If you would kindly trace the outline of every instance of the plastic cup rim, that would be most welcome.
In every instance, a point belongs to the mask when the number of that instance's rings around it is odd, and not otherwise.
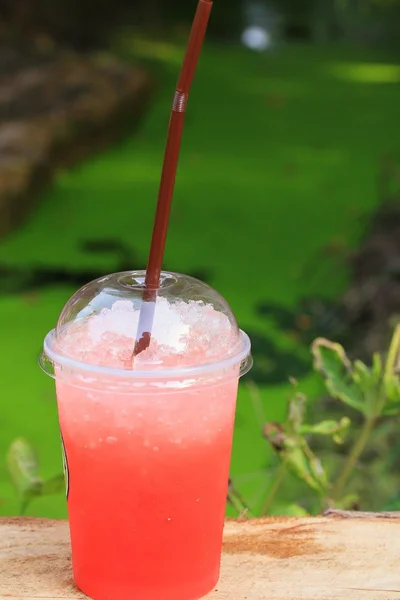
[[[224,359],[199,365],[180,368],[170,368],[134,370],[106,367],[78,361],[53,350],[51,343],[55,335],[55,327],[45,337],[43,346],[43,350],[39,359],[40,365],[43,371],[52,378],[55,378],[55,374],[50,372],[45,365],[45,359],[49,360],[53,365],[57,365],[83,372],[105,375],[122,378],[134,379],[163,379],[167,378],[178,379],[199,376],[212,372],[225,370],[227,368],[237,364],[241,364],[240,375],[241,376],[248,372],[252,366],[251,347],[250,338],[243,330],[239,329],[240,334],[242,341],[242,349],[235,354]]]

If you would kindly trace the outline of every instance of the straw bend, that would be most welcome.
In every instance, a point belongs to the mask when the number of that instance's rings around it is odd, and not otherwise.
[[[183,113],[185,112],[186,107],[187,103],[188,95],[183,92],[176,90],[175,92],[172,109],[174,112]]]

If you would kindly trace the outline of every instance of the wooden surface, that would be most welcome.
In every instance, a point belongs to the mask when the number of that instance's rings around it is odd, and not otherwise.
[[[290,519],[264,519],[249,521],[227,521],[225,528],[221,578],[218,587],[206,598],[217,600],[400,600],[400,520],[393,517],[380,518],[368,515],[363,518],[346,518],[346,513],[341,517],[336,515],[314,518]],[[22,600],[51,599],[75,600],[86,597],[75,589],[72,578],[67,522],[12,518],[0,520],[0,600],[11,598]]]

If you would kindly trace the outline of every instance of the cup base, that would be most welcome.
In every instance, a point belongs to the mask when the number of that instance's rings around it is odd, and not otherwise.
[[[213,591],[217,584],[219,579],[219,572],[216,576],[206,578],[201,582],[191,584],[179,585],[169,588],[168,590],[157,587],[138,588],[133,584],[130,586],[125,585],[122,587],[118,585],[106,586],[104,582],[99,579],[91,582],[86,582],[80,578],[74,577],[76,586],[86,595],[93,600],[126,600],[130,599],[139,600],[200,600]]]

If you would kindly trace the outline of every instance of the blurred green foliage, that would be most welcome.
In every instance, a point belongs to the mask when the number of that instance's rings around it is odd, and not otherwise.
[[[400,68],[376,51],[338,45],[287,45],[274,53],[256,54],[238,46],[208,42],[204,47],[188,109],[165,263],[173,270],[187,272],[200,267],[211,271],[210,283],[228,299],[244,331],[256,331],[265,344],[256,353],[266,377],[280,369],[279,383],[262,385],[261,393],[268,421],[283,422],[289,386],[282,380],[292,373],[301,381],[301,389],[310,399],[320,396],[320,384],[311,373],[296,374],[288,357],[301,356],[311,362],[305,343],[320,334],[329,338],[332,332],[318,324],[303,338],[293,336],[294,331],[255,310],[260,303],[274,304],[294,315],[302,315],[301,299],[322,293],[333,302],[347,287],[346,269],[322,249],[344,245],[350,249],[357,247],[361,230],[379,201],[376,180],[381,158],[390,151],[399,156],[399,136],[394,124],[400,119]],[[99,274],[115,270],[117,262],[113,253],[94,255],[83,250],[82,241],[116,238],[134,251],[133,268],[145,265],[171,101],[184,45],[160,38],[126,38],[123,57],[127,60],[147,59],[159,78],[159,91],[137,134],[128,136],[115,147],[58,176],[29,221],[0,244],[0,263],[2,267],[1,332],[6,351],[3,357],[3,396],[10,399],[3,413],[0,434],[0,455],[4,458],[13,439],[21,434],[37,448],[46,479],[62,470],[53,382],[38,370],[37,358],[43,338],[76,288],[71,285],[58,285],[28,292],[7,292],[6,272],[14,267],[26,272],[38,265],[53,269],[99,269]],[[279,458],[265,442],[250,406],[248,389],[240,385],[231,470],[234,486],[258,513],[257,499],[270,484],[269,473]],[[364,500],[382,509],[379,498],[393,499],[399,483],[391,479],[399,457],[397,434],[389,439],[382,425],[374,431],[374,447],[367,446],[368,467],[384,492]],[[279,496],[285,504],[272,503],[271,511],[296,511],[292,498],[302,500],[311,490],[291,473],[286,475]],[[28,506],[28,515],[59,517],[66,516],[63,495],[38,497]],[[0,500],[2,514],[15,514],[19,510],[5,471],[4,460],[0,460]],[[329,456],[328,472],[338,468],[351,433]],[[328,438],[314,435],[309,447],[320,457],[318,445]],[[395,428],[395,416],[383,424]],[[238,285],[238,276],[245,274],[245,284]],[[324,412],[319,420],[327,420],[329,413]],[[365,471],[357,471],[358,483]]]

